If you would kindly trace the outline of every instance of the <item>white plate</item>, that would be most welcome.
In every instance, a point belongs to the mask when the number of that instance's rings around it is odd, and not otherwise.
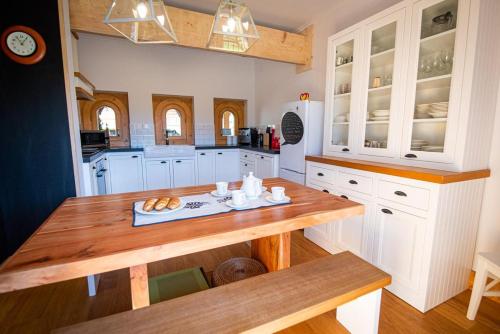
[[[286,196],[280,201],[275,201],[272,197],[272,195],[269,195],[265,197],[265,200],[271,203],[276,204],[282,204],[289,203],[291,201],[290,197]]]
[[[231,196],[232,191],[230,190],[228,190],[225,194],[221,195],[223,194],[218,194],[216,190],[213,190],[210,194],[215,197],[224,197]]]
[[[446,118],[448,113],[446,112],[430,112],[429,115],[430,115],[434,118]]]
[[[174,212],[178,211],[184,208],[185,204],[181,198],[181,203],[179,207],[175,209],[171,210],[166,208],[160,211],[153,210],[149,212],[143,210],[143,206],[145,202],[146,201],[142,201],[137,203],[136,204],[135,212],[136,212],[143,215],[167,215]]]
[[[233,200],[228,200],[230,201],[226,201],[225,204],[230,207],[238,210],[243,209],[244,209],[250,206],[250,201],[248,200],[243,204],[238,206],[234,205],[232,201]]]
[[[376,117],[379,117],[388,116],[390,112],[389,110],[375,110],[371,112],[372,115]]]
[[[443,146],[422,146],[422,150],[428,152],[443,152],[444,148]]]
[[[388,121],[389,119],[389,117],[387,116],[382,116],[378,117],[374,116],[369,118],[369,121]]]

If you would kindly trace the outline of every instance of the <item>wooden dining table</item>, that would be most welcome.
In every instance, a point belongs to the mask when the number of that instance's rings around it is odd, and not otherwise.
[[[133,203],[149,198],[184,196],[207,193],[215,188],[211,185],[87,197],[68,198],[57,208],[21,247],[0,266],[0,293],[33,287],[102,273],[125,268],[130,270],[132,305],[134,309],[149,305],[149,296],[147,264],[153,262],[251,240],[251,256],[261,261],[270,272],[290,267],[290,231],[364,214],[364,207],[360,204],[278,178],[264,180],[265,187],[283,186],[292,203],[249,210],[234,211],[208,216],[137,227],[133,227]],[[240,188],[239,182],[230,184],[230,189]]]

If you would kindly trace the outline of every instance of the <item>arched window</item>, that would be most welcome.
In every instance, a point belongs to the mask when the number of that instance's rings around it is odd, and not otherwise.
[[[108,129],[109,131],[109,135],[114,137],[119,135],[116,123],[116,113],[114,109],[108,106],[102,106],[97,110],[98,128],[100,130],[104,130]]]
[[[234,136],[236,131],[235,126],[235,118],[234,114],[230,111],[225,110],[223,114],[222,121],[222,135],[225,136]]]
[[[181,121],[182,123],[181,115],[178,110],[174,109],[170,109],[166,111],[165,122],[165,127],[169,137],[177,137],[182,136],[182,128]]]

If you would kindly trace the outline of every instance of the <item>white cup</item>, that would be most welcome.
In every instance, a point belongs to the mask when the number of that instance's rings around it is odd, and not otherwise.
[[[232,193],[232,203],[236,206],[240,206],[245,204],[246,200],[246,195],[244,191],[240,190],[233,190]]]
[[[228,191],[228,182],[216,182],[217,194],[220,195],[225,195]]]
[[[283,187],[273,187],[271,188],[272,194],[272,199],[275,201],[280,201],[284,200],[285,196],[285,188]]]

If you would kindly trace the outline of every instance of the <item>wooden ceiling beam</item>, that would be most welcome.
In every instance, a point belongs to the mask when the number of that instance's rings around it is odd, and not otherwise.
[[[311,58],[312,49],[307,36],[261,26],[256,26],[261,38],[245,53],[226,52],[239,55],[301,65],[307,65]],[[206,48],[213,19],[213,15],[167,6],[167,11],[178,40],[174,45],[220,52],[225,52]],[[118,37],[124,37],[102,22],[112,1],[113,0],[70,0],[70,17],[71,29],[75,31]]]

